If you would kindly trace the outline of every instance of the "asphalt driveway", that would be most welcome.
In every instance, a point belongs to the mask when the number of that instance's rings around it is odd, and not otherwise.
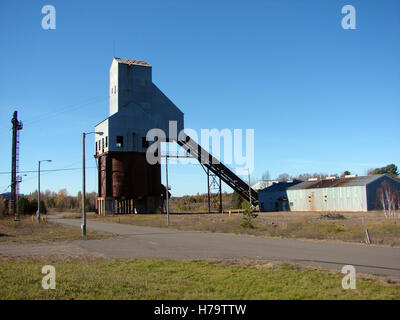
[[[400,248],[396,248],[333,242],[254,237],[242,235],[224,234],[184,231],[162,228],[146,227],[115,223],[98,222],[88,220],[88,229],[114,233],[122,237],[97,240],[79,240],[73,241],[74,245],[93,254],[99,254],[111,258],[116,258],[197,259],[231,259],[244,258],[264,260],[285,261],[306,265],[328,268],[340,271],[343,266],[349,264],[354,266],[357,272],[363,273],[385,275],[400,277]],[[54,216],[51,221],[79,227],[82,222],[77,219],[60,219]]]

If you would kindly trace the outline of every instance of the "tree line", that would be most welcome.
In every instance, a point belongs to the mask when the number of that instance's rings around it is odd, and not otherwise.
[[[339,174],[337,173],[328,174],[326,173],[303,173],[296,175],[291,175],[287,173],[282,173],[277,176],[276,179],[271,179],[271,175],[270,175],[269,171],[265,171],[262,175],[260,180],[268,181],[267,180],[287,181],[296,179],[305,181],[311,178],[325,179],[330,176],[344,177],[344,176],[353,174],[348,170],[347,170]],[[387,174],[394,178],[400,180],[398,168],[395,164],[391,164],[378,168],[371,168],[366,171],[367,175]]]
[[[45,214],[50,210],[75,211],[81,210],[82,206],[82,194],[80,190],[76,196],[70,195],[65,187],[57,192],[47,190],[40,193],[41,203],[41,213]],[[22,215],[27,214],[35,214],[37,211],[37,205],[38,193],[36,189],[35,191],[27,195],[21,196],[18,199],[18,213]],[[86,193],[86,211],[96,211],[96,203],[97,195],[96,191],[91,193]],[[11,214],[11,208],[10,201],[0,197],[0,215]]]

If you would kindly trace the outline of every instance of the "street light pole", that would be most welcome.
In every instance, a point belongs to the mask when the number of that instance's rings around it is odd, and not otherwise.
[[[86,135],[94,133],[95,134],[103,135],[103,132],[89,132],[87,133],[83,132],[82,135],[82,223],[81,227],[82,233],[82,237],[86,237],[86,210],[85,206],[86,200],[85,193],[86,195],[86,189],[85,174],[86,176],[85,169],[85,139]]]
[[[168,227],[170,222],[169,215],[169,195],[168,178],[168,156],[165,157],[166,161],[166,202],[167,220],[167,225]]]
[[[248,167],[248,178],[249,190],[249,194],[250,208],[252,205],[251,191],[250,178],[250,171]]]
[[[82,224],[81,228],[82,232],[82,237],[86,236],[86,221],[85,196],[86,189],[85,182],[85,138],[86,134],[84,132],[82,135]]]
[[[38,223],[40,222],[40,166],[41,162],[50,162],[53,160],[42,160],[38,161],[38,206],[36,218]]]
[[[38,161],[38,206],[36,218],[37,218],[37,222],[40,223],[40,165],[41,161]]]

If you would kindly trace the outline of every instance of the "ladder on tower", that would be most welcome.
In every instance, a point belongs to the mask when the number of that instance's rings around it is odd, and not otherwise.
[[[20,133],[19,131],[23,129],[22,121],[18,121],[17,116],[17,111],[15,111],[12,119],[13,129],[13,136],[12,161],[11,194],[10,204],[12,209],[13,215],[15,215],[16,220],[18,220],[18,199],[20,178],[18,175],[19,171],[19,167]]]
[[[248,187],[250,186],[246,183],[228,168],[199,145],[191,138],[187,135],[185,133],[182,139],[177,139],[177,143],[187,152],[193,157],[195,158],[204,166],[217,176],[241,196],[248,201],[254,206],[258,205],[258,195],[256,191]]]

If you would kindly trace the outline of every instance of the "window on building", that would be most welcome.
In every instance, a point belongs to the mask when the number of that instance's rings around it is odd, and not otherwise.
[[[116,146],[120,148],[123,148],[123,136],[117,136],[116,139]]]
[[[104,138],[102,138],[102,152],[104,152]]]
[[[108,145],[108,136],[106,136],[105,139],[105,146],[107,149]]]
[[[98,148],[98,142],[96,140],[95,146],[95,150],[97,154]]]

